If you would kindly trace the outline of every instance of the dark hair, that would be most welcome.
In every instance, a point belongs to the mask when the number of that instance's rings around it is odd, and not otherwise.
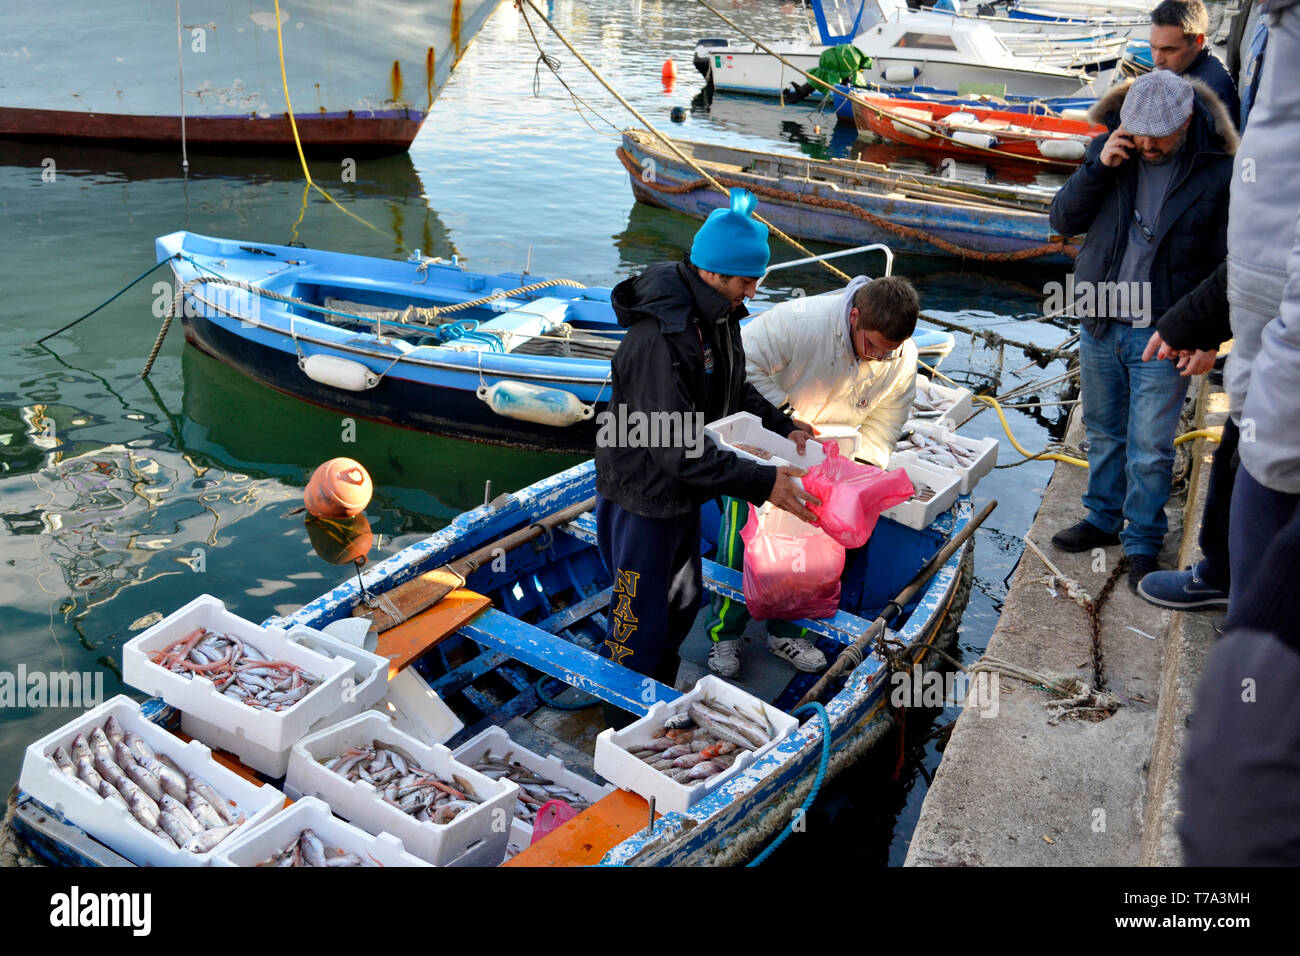
[[[1151,14],[1151,23],[1156,26],[1174,26],[1180,28],[1185,37],[1190,39],[1208,33],[1209,27],[1208,12],[1202,0],[1162,0]]]
[[[919,298],[913,286],[904,277],[890,276],[876,279],[859,288],[855,294],[853,304],[859,312],[856,328],[866,331],[876,331],[889,341],[902,342],[914,333],[919,311]]]

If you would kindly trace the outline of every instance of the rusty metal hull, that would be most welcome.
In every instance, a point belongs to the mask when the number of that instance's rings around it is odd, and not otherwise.
[[[185,141],[202,147],[239,148],[292,144],[278,34],[282,34],[287,93],[304,144],[374,153],[406,150],[458,60],[500,0],[358,0],[343,5],[326,0],[301,0],[282,7],[279,32],[271,3],[258,10],[238,0],[186,0],[179,24],[174,0],[70,0],[55,18],[39,11],[10,20],[12,40],[0,52],[0,137],[163,144],[181,141],[181,115],[185,115]]]

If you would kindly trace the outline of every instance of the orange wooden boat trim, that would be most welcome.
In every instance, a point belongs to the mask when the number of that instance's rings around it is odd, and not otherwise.
[[[530,846],[502,865],[508,867],[592,866],[599,863],[609,850],[649,825],[649,806],[645,799],[629,791],[615,790],[550,833],[545,838]],[[663,816],[656,813],[655,820]]]
[[[387,630],[379,635],[375,653],[390,659],[389,676],[390,680],[403,668],[445,639],[491,604],[490,598],[464,588],[454,590],[439,602],[406,621]]]

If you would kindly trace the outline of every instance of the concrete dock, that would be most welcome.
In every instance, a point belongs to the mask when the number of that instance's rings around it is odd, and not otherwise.
[[[1129,591],[1125,573],[1102,606],[1100,634],[1105,689],[1125,700],[1111,716],[1097,721],[1065,717],[1052,726],[1046,704],[1060,697],[1016,678],[1000,675],[996,714],[984,717],[974,705],[965,708],[957,721],[913,834],[905,865],[1176,866],[1181,862],[1177,826],[1182,745],[1195,687],[1223,611],[1173,612],[1155,607]],[[1058,588],[1055,597],[1041,578],[1050,572],[1028,548],[1014,573],[1003,612],[986,654],[1039,673],[1092,680],[1091,638],[1086,611]],[[1094,553],[1068,554],[1050,546],[1051,535],[1083,517],[1081,498],[1087,482],[1087,470],[1059,462],[1029,536],[1064,575],[1074,578],[1095,599],[1123,552],[1119,545]],[[1199,439],[1192,444],[1187,493],[1169,502],[1170,529],[1160,561],[1162,568],[1184,567],[1201,557],[1196,541],[1215,443]],[[1226,416],[1226,395],[1201,385],[1192,419],[1179,429],[1220,426]],[[1075,445],[1085,436],[1076,413],[1067,439]]]

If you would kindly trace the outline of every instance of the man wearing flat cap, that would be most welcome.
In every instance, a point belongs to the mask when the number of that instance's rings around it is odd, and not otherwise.
[[[1171,490],[1173,442],[1188,382],[1174,363],[1141,361],[1154,323],[1176,302],[1212,273],[1225,258],[1229,185],[1238,138],[1227,108],[1209,86],[1160,69],[1109,91],[1090,111],[1089,118],[1108,127],[1091,143],[1082,165],[1059,191],[1051,207],[1051,228],[1063,235],[1087,234],[1075,264],[1076,313],[1081,320],[1080,365],[1083,414],[1089,445],[1089,483],[1083,502],[1087,517],[1052,538],[1054,546],[1075,552],[1122,543],[1129,562],[1130,589],[1154,569],[1168,528],[1164,508]]]
[[[804,502],[821,503],[794,480],[802,469],[764,465],[724,450],[705,438],[702,424],[745,410],[758,416],[766,428],[793,440],[801,454],[812,430],[782,413],[746,380],[746,366],[739,323],[769,261],[768,227],[752,218],[757,199],[746,190],[732,189],[729,206],[714,210],[695,236],[689,256],[680,262],[657,264],[615,286],[610,297],[616,315],[627,332],[611,363],[611,393],[605,422],[662,422],[673,429],[600,427],[595,455],[598,547],[614,584],[603,656],[671,686],[678,670],[678,651],[701,607],[701,504],[722,494],[760,505],[767,500],[807,521],[816,520]],[[607,704],[606,720],[621,727],[631,719]]]

